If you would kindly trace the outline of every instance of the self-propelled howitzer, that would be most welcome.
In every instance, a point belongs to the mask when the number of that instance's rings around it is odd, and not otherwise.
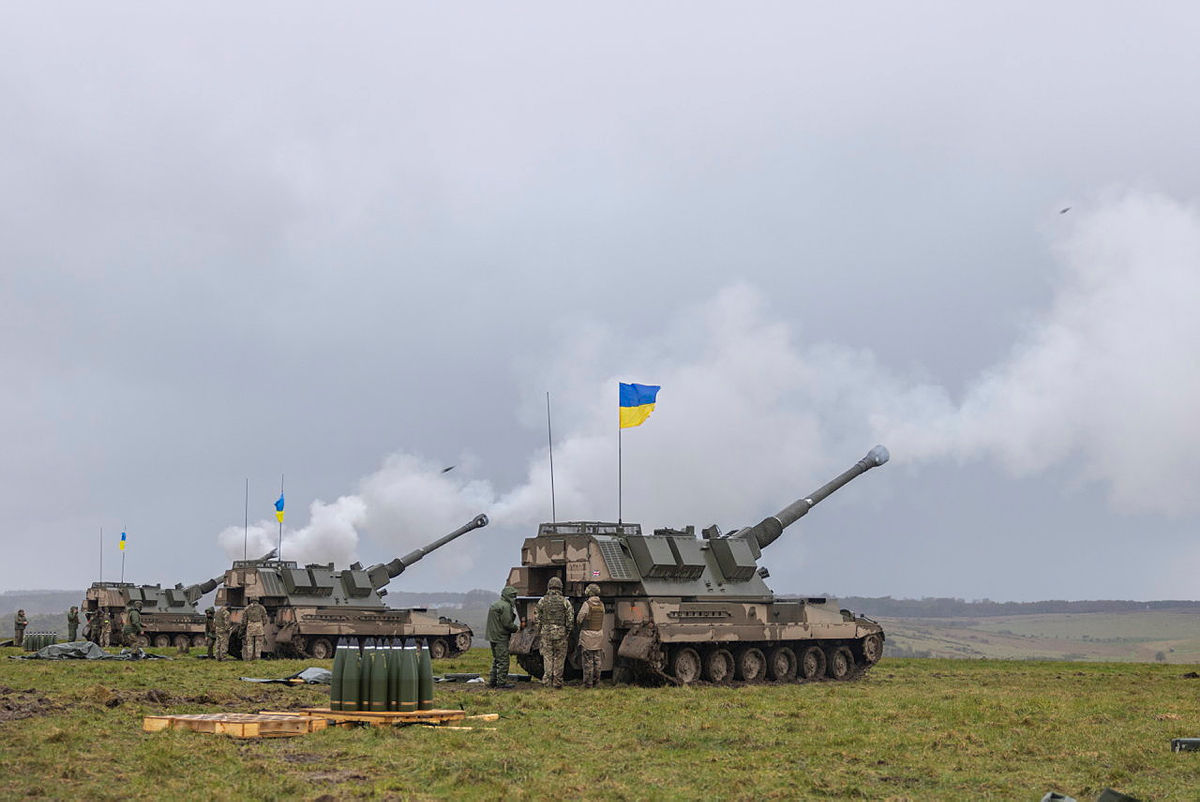
[[[588,584],[597,584],[605,606],[602,668],[618,678],[658,676],[684,685],[702,678],[711,682],[853,678],[881,657],[884,634],[877,622],[841,609],[824,598],[778,600],[765,583],[767,569],[758,565],[761,552],[817,504],[864,472],[887,462],[887,449],[877,445],[863,459],[828,483],[757,524],[724,535],[715,524],[696,537],[695,528],[660,529],[643,536],[640,524],[592,522],[545,523],[522,546],[522,565],[511,570],[508,583],[518,589],[523,629],[513,636],[510,648],[525,669],[539,676],[542,670],[533,606],[553,575],[563,580],[565,593],[578,608]],[[568,647],[568,672],[579,667],[579,652],[573,635]]]
[[[473,631],[464,623],[432,615],[422,608],[389,608],[383,599],[387,583],[421,558],[466,533],[488,525],[488,516],[481,514],[449,534],[398,559],[364,568],[358,562],[346,569],[335,570],[332,563],[299,565],[294,561],[276,560],[235,561],[217,595],[217,604],[231,607],[233,623],[240,624],[242,608],[256,600],[267,609],[265,648],[268,653],[329,659],[339,638],[427,638],[433,659],[460,654],[470,648]],[[240,634],[236,626],[231,638],[230,654],[240,654]]]
[[[109,616],[114,635],[119,634],[124,624],[125,612],[130,603],[141,602],[143,636],[148,644],[159,648],[173,646],[180,647],[201,646],[205,644],[205,616],[197,612],[196,605],[199,599],[219,586],[223,578],[219,576],[187,587],[178,582],[173,588],[164,588],[160,585],[139,585],[123,582],[95,582],[86,590],[83,609],[86,621],[88,612],[93,619],[97,611],[102,610]],[[99,642],[100,631],[95,627],[88,627],[88,637],[95,642]],[[275,554],[273,550],[261,559],[267,559]]]

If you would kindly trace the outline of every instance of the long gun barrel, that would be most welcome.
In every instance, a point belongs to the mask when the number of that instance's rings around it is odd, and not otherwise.
[[[479,514],[469,522],[425,547],[417,549],[402,557],[385,564],[381,563],[371,566],[368,570],[368,577],[373,587],[377,590],[381,588],[411,565],[420,560],[429,553],[445,545],[464,534],[487,525],[489,520],[486,514]]]
[[[776,540],[784,529],[808,513],[811,508],[854,479],[872,468],[880,466],[887,462],[890,456],[888,451],[883,445],[877,445],[853,466],[811,494],[792,503],[775,515],[764,519],[756,525],[739,531],[729,536],[753,541],[759,549],[764,548]]]

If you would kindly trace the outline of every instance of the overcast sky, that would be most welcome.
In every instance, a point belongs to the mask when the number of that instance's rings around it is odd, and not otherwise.
[[[412,590],[500,588],[537,522],[551,518],[545,397],[551,393],[557,518],[617,518],[617,382],[662,384],[656,412],[623,436],[623,518],[650,526],[752,525],[835,476],[881,441],[893,460],[832,496],[762,555],[776,592],[997,599],[1196,598],[1200,590],[1200,189],[1200,10],[1193,4],[867,4],[416,4],[287,4],[217,9],[189,4],[5,4],[0,15],[0,539],[0,589],[76,588],[120,575],[119,534],[128,531],[125,579],[172,584],[219,576],[231,558],[275,542],[273,502],[286,478],[285,558],[388,561],[486,511],[494,522],[412,568],[396,585]]]

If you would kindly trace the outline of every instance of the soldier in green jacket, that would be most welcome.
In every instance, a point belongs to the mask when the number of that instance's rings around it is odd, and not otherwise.
[[[205,610],[205,635],[207,647],[207,657],[211,660],[214,656],[214,646],[217,640],[215,614],[215,608],[210,607]]]
[[[72,606],[67,614],[68,632],[68,642],[75,642],[77,637],[79,624],[79,614],[77,606]]]
[[[22,645],[25,630],[28,624],[28,620],[23,609],[19,609],[16,614],[14,620],[14,645],[18,647]]]
[[[487,687],[511,688],[515,686],[508,679],[510,661],[509,644],[511,635],[519,629],[521,623],[514,604],[518,594],[517,589],[508,585],[502,591],[501,598],[492,604],[489,609],[486,622],[486,636],[491,646],[492,658],[492,665]]]
[[[227,657],[230,636],[233,625],[228,607],[223,606],[215,612],[214,621],[214,631],[216,636],[215,649],[215,660],[222,661]]]
[[[547,593],[539,601],[536,608],[540,629],[540,649],[544,664],[543,685],[555,688],[561,688],[563,684],[563,674],[568,638],[574,623],[574,610],[570,601],[562,595],[562,580],[556,575],[548,580]]]
[[[122,630],[122,634],[125,645],[131,649],[140,647],[143,628],[141,621],[141,613],[142,603],[139,599],[126,609],[125,623]]]

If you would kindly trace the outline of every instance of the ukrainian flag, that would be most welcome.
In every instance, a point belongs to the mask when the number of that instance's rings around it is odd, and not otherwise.
[[[282,523],[284,519],[284,510],[285,502],[284,495],[282,492],[279,498],[275,503],[276,515],[278,522]]]
[[[662,387],[654,385],[646,385],[631,383],[620,383],[620,428],[628,428],[641,425],[649,417],[655,406],[657,393]]]
[[[121,537],[119,543],[119,550],[124,551],[126,547],[127,536],[125,532],[121,532]]]

